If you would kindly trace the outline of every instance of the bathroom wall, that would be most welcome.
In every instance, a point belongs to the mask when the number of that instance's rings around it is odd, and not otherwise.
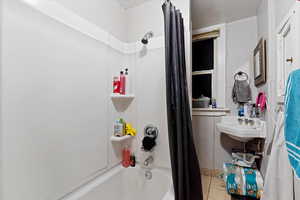
[[[267,128],[267,137],[266,144],[268,145],[272,137],[273,131],[272,131],[274,124],[271,119],[272,119],[274,114],[272,111],[273,105],[272,105],[274,101],[271,95],[272,95],[272,91],[268,89],[273,85],[276,86],[276,80],[275,67],[269,67],[271,66],[269,62],[273,62],[271,58],[270,46],[272,41],[270,39],[269,34],[271,23],[269,19],[270,11],[269,7],[271,3],[267,0],[265,1],[261,1],[261,3],[257,10],[258,31],[257,35],[258,39],[262,38],[266,40],[267,47],[267,84],[263,85],[256,89],[260,92],[264,92],[267,95],[269,100],[268,111],[265,116],[265,120],[266,120],[268,125]],[[266,165],[265,165],[269,155],[265,155],[262,166],[262,173],[264,176],[266,169]],[[275,56],[273,59],[276,60]],[[275,92],[275,87],[274,90]],[[268,114],[271,113],[273,114]]]
[[[128,42],[134,42],[142,36],[148,31],[152,30],[154,32],[156,37],[164,35],[164,25],[162,7],[164,0],[151,0],[146,2],[139,6],[134,7],[127,10],[129,24],[128,22]],[[173,0],[172,2],[176,7],[182,11],[185,22],[186,30],[189,31],[190,29],[190,1]]]
[[[253,51],[256,46],[257,42],[257,17],[252,17],[226,24],[226,107],[230,109],[232,115],[236,115],[237,107],[233,102],[231,94],[232,94],[232,90],[234,82],[234,74],[241,70],[249,74],[251,84],[252,92],[252,96],[255,97],[257,92],[253,85],[252,70],[250,70],[250,66],[252,66],[252,59]]]
[[[293,5],[297,0],[277,0],[273,2],[270,3],[273,3],[275,10],[275,21],[276,19],[275,23],[276,27],[278,26],[284,17],[286,15]]]
[[[140,57],[139,53],[133,56],[136,58],[136,82],[139,83],[135,88],[136,90],[137,114],[138,142],[136,148],[136,152],[139,152],[138,156],[138,160],[142,162],[148,154],[145,154],[140,151],[141,143],[143,137],[145,125],[146,126],[151,124],[159,128],[159,136],[157,140],[157,145],[155,148],[154,154],[155,164],[161,167],[170,167],[170,163],[169,150],[167,122],[166,105],[166,90],[165,86],[164,49],[162,48],[157,48],[147,52],[147,55]]]
[[[258,29],[258,33],[257,31],[258,38],[265,37],[263,38],[268,38],[269,30],[269,17],[268,19],[269,13],[269,4],[268,0],[263,0],[259,6],[257,10],[257,17]]]
[[[128,35],[128,26],[127,28],[128,23],[125,11],[120,5],[117,0],[89,0],[88,2],[80,0],[54,0],[60,3],[69,9],[70,9],[84,18],[94,23],[98,26],[102,28],[110,33],[122,41],[127,41]]]
[[[170,167],[170,158],[169,153],[167,121],[166,106],[165,70],[164,37],[164,22],[162,8],[163,0],[152,0],[135,7],[127,9],[129,30],[128,39],[131,42],[136,42],[140,43],[141,39],[146,32],[150,31],[154,31],[154,38],[150,40],[147,48],[139,48],[137,53],[131,55],[135,61],[136,84],[135,88],[137,108],[137,119],[139,139],[136,149],[140,149],[140,142],[142,139],[144,127],[149,124],[152,124],[158,127],[160,131],[158,141],[157,139],[158,144],[155,151],[155,164],[159,166]],[[171,2],[175,5],[182,11],[185,21],[186,41],[189,41],[190,33],[190,20],[189,15],[190,1],[185,1],[175,0]],[[187,55],[189,53],[190,44],[186,43]],[[139,159],[143,160],[145,155],[143,154],[139,154]]]
[[[3,189],[3,200],[15,200],[58,199],[97,175],[119,163],[119,159],[115,155],[109,139],[112,132],[112,124],[115,116],[119,116],[113,109],[112,101],[110,101],[112,74],[117,74],[125,61],[125,54],[106,44],[115,42],[115,38],[108,34],[103,36],[102,41],[110,41],[108,43],[98,41],[47,16],[18,0],[5,0],[4,5],[2,45],[1,98],[2,123],[1,130],[2,134]],[[131,106],[123,116],[130,120],[134,110]],[[111,13],[107,18],[115,16]],[[98,13],[103,8],[99,6]],[[123,23],[117,21],[113,23]]]

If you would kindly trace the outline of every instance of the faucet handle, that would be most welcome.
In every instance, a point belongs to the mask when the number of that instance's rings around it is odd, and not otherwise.
[[[144,166],[149,166],[150,163],[151,165],[154,161],[154,159],[152,155],[150,155],[144,162]]]

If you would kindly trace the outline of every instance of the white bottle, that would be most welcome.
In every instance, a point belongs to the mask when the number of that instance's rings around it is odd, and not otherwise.
[[[249,118],[248,113],[248,106],[246,102],[243,106],[244,106],[244,116],[245,118]]]
[[[125,73],[126,81],[125,88],[126,86],[125,92],[126,90],[126,94],[130,94],[131,92],[131,82],[128,68],[125,68]]]
[[[114,125],[114,136],[118,137],[122,137],[123,135],[123,123],[120,122],[120,120],[117,120]]]
[[[246,118],[250,118],[251,116],[251,112],[252,110],[251,109],[252,105],[250,100],[249,102],[244,104],[244,114]]]

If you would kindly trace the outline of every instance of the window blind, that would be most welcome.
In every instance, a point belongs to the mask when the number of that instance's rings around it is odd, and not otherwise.
[[[216,30],[212,31],[199,34],[197,34],[193,35],[192,39],[194,40],[192,41],[199,41],[203,40],[212,39],[216,38],[220,36],[220,30]]]

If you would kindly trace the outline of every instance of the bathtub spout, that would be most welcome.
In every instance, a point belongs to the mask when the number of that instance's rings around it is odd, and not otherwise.
[[[154,159],[153,156],[149,156],[144,162],[144,166],[148,166],[153,163]]]

